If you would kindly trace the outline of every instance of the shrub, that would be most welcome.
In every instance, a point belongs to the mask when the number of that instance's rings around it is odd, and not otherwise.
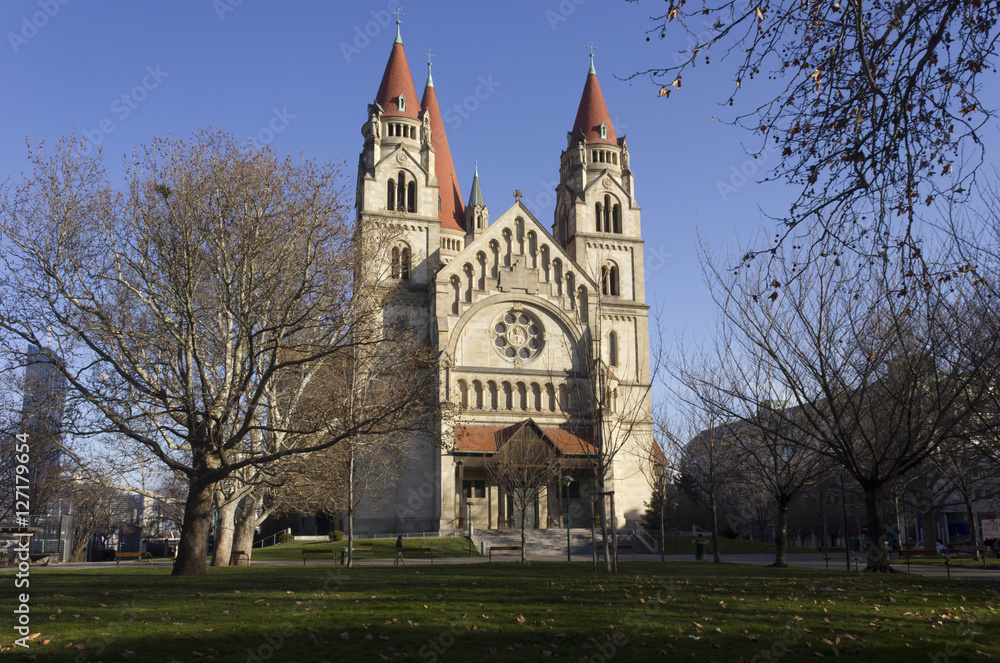
[[[277,538],[278,542],[283,544],[284,543],[288,543],[294,541],[294,535],[288,532],[280,534]]]
[[[337,530],[335,530],[330,532],[328,536],[331,541],[338,542],[344,540],[346,536],[344,532]]]
[[[719,535],[724,538],[731,539],[735,539],[739,537],[739,534],[731,527],[727,526],[719,530]]]

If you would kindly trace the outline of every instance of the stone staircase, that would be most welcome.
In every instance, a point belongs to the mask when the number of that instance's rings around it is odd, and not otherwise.
[[[526,552],[531,555],[565,555],[567,543],[566,529],[529,529],[525,530]],[[481,540],[484,553],[492,546],[519,546],[521,542],[519,529],[496,529],[492,530],[476,530],[475,535],[478,544]],[[592,550],[591,530],[583,528],[572,528],[570,532],[570,546],[574,555],[590,554]],[[636,546],[636,552],[646,551],[631,533],[619,532],[618,540],[620,545],[631,544]],[[598,546],[601,545],[600,532],[598,532]]]

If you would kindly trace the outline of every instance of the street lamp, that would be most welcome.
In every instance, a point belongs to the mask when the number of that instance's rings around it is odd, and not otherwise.
[[[566,493],[564,501],[565,505],[566,522],[567,542],[567,561],[571,562],[571,541],[570,532],[569,509],[569,485],[575,481],[575,479],[567,474],[563,479]]]
[[[474,503],[471,499],[466,502],[467,508],[468,534],[469,538],[469,553],[468,555],[471,559],[472,555],[472,529],[471,512],[471,508]]]

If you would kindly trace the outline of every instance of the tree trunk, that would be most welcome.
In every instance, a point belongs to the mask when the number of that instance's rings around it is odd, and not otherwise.
[[[884,509],[880,490],[866,487],[864,491],[864,495],[867,519],[868,535],[867,563],[865,571],[888,573],[893,572],[889,560],[888,550],[885,545]]]
[[[237,511],[234,543],[232,549],[245,552],[248,558],[252,558],[253,539],[257,528],[257,511],[263,498],[263,493],[259,489],[243,498]]]
[[[611,542],[611,550],[613,561],[612,568],[613,572],[618,573],[618,546],[617,523],[614,499],[614,493],[609,494],[611,518],[611,531],[612,537]]]
[[[604,494],[604,485],[601,486],[600,505],[602,544],[603,548],[605,572],[610,573],[612,569],[612,562],[609,555],[609,542],[607,522],[607,510],[606,497]]]
[[[972,545],[976,546],[980,545],[977,525],[976,520],[976,514],[971,497],[967,494],[963,494],[963,498],[966,508],[970,524],[970,528],[972,539]],[[978,551],[975,554],[976,561],[980,559]]]
[[[521,543],[521,551],[520,560],[522,564],[526,564],[526,524],[525,526],[527,506],[520,509],[521,519],[520,525]]]
[[[591,494],[591,517],[592,551],[593,572],[597,573],[597,552],[598,548],[596,538],[596,519],[597,515],[596,502],[596,495]]]
[[[721,563],[721,559],[719,551],[719,534],[718,511],[716,496],[714,490],[709,491],[709,505],[711,518],[712,536],[712,541],[713,563]]]
[[[218,507],[218,524],[215,539],[215,546],[212,559],[211,566],[216,567],[230,565],[235,529],[235,521],[239,500],[234,497],[227,502],[222,502]]]
[[[176,576],[194,576],[205,575],[208,540],[216,484],[192,480],[186,501],[180,540],[172,573]]]
[[[781,568],[788,568],[787,555],[788,538],[787,534],[788,524],[788,512],[789,498],[783,497],[778,500],[777,509],[776,536],[775,534],[776,555],[774,563],[770,566]]]
[[[348,568],[353,567],[354,527],[353,517],[354,513],[354,448],[352,444],[349,448],[348,483],[347,522],[347,553],[346,564]]]

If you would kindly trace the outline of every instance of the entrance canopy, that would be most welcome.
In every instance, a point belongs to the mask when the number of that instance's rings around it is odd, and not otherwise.
[[[589,431],[576,429],[572,431],[557,427],[541,427],[533,419],[529,418],[515,424],[506,426],[472,425],[455,426],[454,437],[455,443],[454,452],[466,452],[488,454],[496,454],[508,441],[526,435],[535,437],[553,446],[560,455],[584,456],[596,453],[596,449],[589,439]]]

